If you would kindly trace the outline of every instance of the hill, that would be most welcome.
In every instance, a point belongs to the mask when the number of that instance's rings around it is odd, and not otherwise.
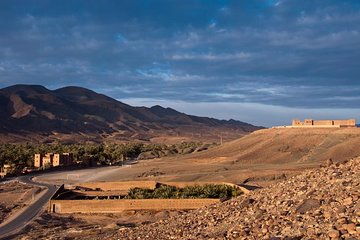
[[[269,129],[259,130],[252,133],[241,138],[207,150],[183,156],[148,160],[143,164],[134,165],[131,169],[124,170],[120,170],[113,175],[108,175],[105,180],[118,180],[141,179],[139,176],[147,176],[154,172],[161,172],[160,180],[167,181],[214,181],[239,183],[246,182],[263,186],[267,185],[274,180],[278,180],[291,175],[299,173],[305,169],[317,167],[324,163],[327,159],[332,158],[334,162],[340,162],[353,157],[360,156],[360,128],[341,128],[333,129],[329,128],[327,129]]]
[[[312,129],[308,128],[298,129],[267,129],[256,131],[244,137],[205,152],[201,152],[195,156],[198,161],[202,160],[216,162],[220,161],[235,164],[239,163],[244,164],[265,164],[269,163],[274,164],[301,163],[319,163],[319,161],[331,158],[337,161],[342,161],[360,155],[360,149],[357,147],[360,142],[360,128],[324,128]]]
[[[138,140],[151,141],[172,140],[177,141],[190,140],[219,141],[220,135],[225,139],[235,139],[260,128],[249,124],[233,120],[227,121],[204,117],[198,117],[181,113],[173,109],[156,106],[150,108],[142,107],[133,107],[106,96],[81,87],[65,87],[53,91],[38,85],[14,85],[0,90],[0,112],[1,116],[0,125],[1,142],[15,142],[38,141],[43,142],[60,141],[67,142],[90,141],[94,142],[109,141],[125,141]]]

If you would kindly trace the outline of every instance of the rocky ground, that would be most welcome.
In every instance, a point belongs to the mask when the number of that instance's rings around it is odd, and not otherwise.
[[[23,229],[20,233],[10,239],[32,240],[33,239],[95,239],[104,234],[110,232],[114,232],[125,227],[134,227],[143,224],[147,224],[171,217],[180,213],[175,211],[128,211],[123,213],[107,214],[54,214],[44,213]]]
[[[333,164],[329,162],[328,166],[309,171],[276,184],[269,188],[254,192],[251,194],[184,214],[180,214],[154,223],[132,228],[121,228],[115,232],[102,234],[96,239],[225,239],[349,239],[360,239],[360,158],[355,158],[343,164]]]
[[[85,218],[81,220],[80,216],[74,216],[51,215],[45,214],[24,230],[16,239],[269,239],[276,240],[286,239],[290,240],[301,239],[360,239],[360,158],[355,158],[343,164],[335,164],[328,162],[326,167],[307,171],[302,174],[286,179],[271,186],[231,200],[193,211],[173,213],[160,215],[149,213],[147,217],[135,215],[135,219],[129,221],[129,216],[109,216],[107,220],[103,217],[94,216],[92,222]],[[153,223],[154,218],[158,218]]]

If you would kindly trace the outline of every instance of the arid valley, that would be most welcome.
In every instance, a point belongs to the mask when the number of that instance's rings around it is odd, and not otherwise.
[[[360,240],[360,0],[316,0],[310,1],[288,0],[88,0],[0,0],[0,240],[172,240]]]
[[[174,210],[168,209],[140,210],[105,212],[41,213],[26,227],[16,235],[15,239],[32,239],[36,238],[59,239],[67,238],[74,239],[100,239],[104,237],[114,239],[147,239],[154,234],[154,239],[237,239],[261,239],[275,236],[292,237],[291,239],[326,238],[334,231],[341,236],[352,236],[355,240],[359,235],[360,205],[358,205],[360,180],[358,158],[360,151],[357,147],[360,140],[360,130],[356,128],[335,128],[275,129],[258,130],[238,139],[215,146],[203,151],[180,155],[140,160],[122,165],[97,167],[75,170],[61,170],[39,174],[34,177],[35,181],[59,185],[76,185],[88,182],[109,182],[138,181],[181,182],[222,182],[235,183],[250,190],[238,198],[195,210]],[[31,201],[30,190],[41,194],[41,190],[33,189],[28,184],[26,192],[22,193],[16,182],[9,183],[12,188],[6,189],[6,182],[0,194],[4,197],[13,195],[12,206],[2,200],[3,211],[9,211],[10,215],[19,211],[26,201]],[[333,204],[342,204],[344,200],[349,201],[339,212],[331,213]],[[258,219],[253,221],[266,221],[260,225],[247,223],[249,217]],[[267,217],[275,215],[278,222],[269,225]],[[302,203],[306,205],[303,212],[299,213]],[[291,201],[291,205],[285,206],[284,201]],[[246,212],[231,214],[249,208]],[[256,217],[258,211],[263,211],[260,217]],[[317,173],[322,174],[321,178],[317,177]],[[293,196],[291,192],[301,194]],[[339,220],[344,223],[337,226]],[[234,223],[241,220],[240,225]],[[282,200],[276,200],[277,195]],[[307,222],[311,219],[312,225]],[[300,216],[305,219],[299,220]]]

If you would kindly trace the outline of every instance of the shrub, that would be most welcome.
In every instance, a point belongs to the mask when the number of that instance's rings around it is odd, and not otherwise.
[[[149,189],[141,188],[131,188],[126,198],[131,199],[147,199],[152,198],[152,194],[153,190]]]
[[[236,187],[223,184],[208,184],[201,186],[199,185],[189,186],[182,188],[177,188],[173,186],[166,185],[162,185],[159,187],[154,189],[136,188],[131,188],[126,198],[129,199],[174,199],[179,198],[183,199],[196,198],[228,198],[235,197],[241,194],[241,190]]]
[[[177,193],[178,189],[176,187],[167,185],[162,185],[159,187],[154,189],[153,191],[152,198],[175,198],[177,197]]]

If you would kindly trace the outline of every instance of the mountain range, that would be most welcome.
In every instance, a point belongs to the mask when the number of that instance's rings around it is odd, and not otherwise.
[[[185,114],[172,109],[159,106],[148,107],[134,107],[126,104],[104,95],[85,88],[72,86],[51,90],[39,85],[14,85],[0,90],[0,129],[1,143],[12,142],[52,142],[56,141],[72,143],[77,142],[94,142],[111,141],[115,142],[139,140],[144,141],[167,142],[193,140],[210,141],[231,140],[242,136],[260,128],[244,122],[232,120],[221,120],[205,117],[199,117]]]

